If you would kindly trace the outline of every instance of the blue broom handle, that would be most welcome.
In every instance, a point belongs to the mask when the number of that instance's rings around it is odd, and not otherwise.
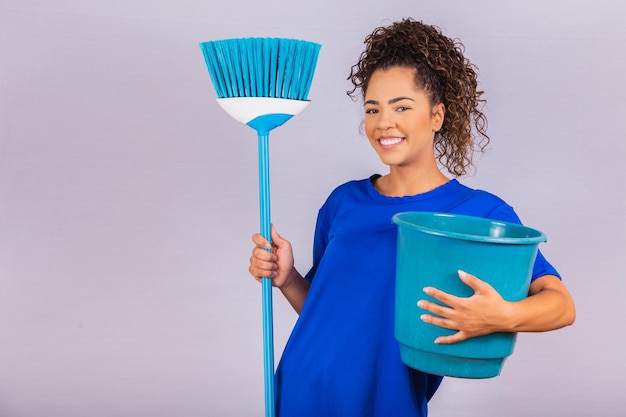
[[[274,356],[273,333],[272,302],[272,282],[270,278],[262,278],[263,333],[264,355],[265,397],[265,403],[266,417],[275,417],[274,373]],[[259,192],[260,206],[260,225],[261,235],[271,244],[270,190],[269,153],[269,133],[259,132],[258,137]]]

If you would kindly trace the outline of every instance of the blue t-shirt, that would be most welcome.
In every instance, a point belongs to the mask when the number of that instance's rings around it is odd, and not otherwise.
[[[517,223],[521,222],[512,208],[498,197],[484,191],[471,189],[453,180],[427,193],[404,197],[388,197],[380,194],[374,187],[371,179],[347,182],[334,190],[318,213],[313,250],[313,265],[306,278],[311,284],[306,301],[281,358],[276,375],[277,415],[281,417],[385,417],[389,416],[422,417],[427,416],[427,402],[441,383],[442,377],[428,374],[409,368],[401,362],[398,344],[394,337],[394,305],[397,227],[391,220],[395,213],[407,211],[444,212],[477,216]],[[531,279],[549,274],[558,275],[556,270],[538,253]]]

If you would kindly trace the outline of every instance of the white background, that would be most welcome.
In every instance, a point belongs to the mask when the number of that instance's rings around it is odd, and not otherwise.
[[[464,40],[467,56],[480,67],[480,87],[486,91],[491,150],[479,160],[477,172],[463,182],[496,193],[513,205],[526,224],[544,231],[550,240],[541,249],[560,270],[577,303],[578,319],[573,327],[550,333],[520,335],[514,355],[507,362],[501,376],[486,380],[447,379],[431,404],[432,416],[626,416],[626,343],[623,301],[626,291],[620,269],[626,250],[625,125],[626,15],[622,1],[420,1],[322,0],[307,3],[292,1],[0,0],[0,417],[124,417],[263,416],[263,385],[260,286],[246,273],[252,235],[258,228],[256,133],[219,110],[198,43],[227,37],[272,36],[306,39],[323,44],[310,97],[310,107],[271,134],[273,223],[295,245],[297,266],[304,272],[309,268],[313,228],[317,210],[333,187],[349,179],[362,178],[384,170],[359,130],[363,109],[347,97],[349,67],[357,60],[365,34],[384,21],[409,16],[440,26],[447,35]],[[275,342],[277,360],[297,316],[275,292]]]

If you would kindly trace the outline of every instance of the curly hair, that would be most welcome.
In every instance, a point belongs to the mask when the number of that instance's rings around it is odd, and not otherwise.
[[[485,102],[481,97],[484,91],[477,91],[477,67],[464,57],[464,46],[459,40],[446,37],[437,26],[428,25],[410,18],[406,18],[387,26],[382,26],[377,28],[364,39],[366,47],[356,64],[352,66],[349,78],[354,87],[346,93],[355,101],[357,88],[365,95],[371,75],[378,69],[385,70],[394,67],[414,68],[416,72],[416,86],[426,92],[432,106],[442,102],[446,110],[442,127],[435,135],[434,147],[436,159],[454,176],[463,176],[472,165],[472,158],[475,150],[484,151],[489,142],[489,138],[486,133],[487,119],[481,110]]]

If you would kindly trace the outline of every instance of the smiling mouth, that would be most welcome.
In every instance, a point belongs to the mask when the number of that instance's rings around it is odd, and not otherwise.
[[[383,138],[379,139],[379,143],[384,146],[392,146],[397,144],[403,141],[404,139],[402,138],[397,137],[393,138]]]

